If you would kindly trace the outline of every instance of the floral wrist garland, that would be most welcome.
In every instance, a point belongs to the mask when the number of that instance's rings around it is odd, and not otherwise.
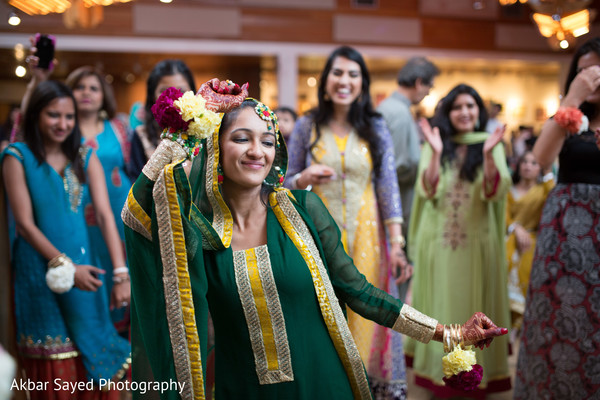
[[[557,111],[553,118],[556,123],[570,134],[581,134],[589,129],[589,121],[587,117],[577,108],[573,107],[560,107]]]
[[[482,366],[476,363],[476,355],[471,346],[467,346],[463,349],[462,345],[458,345],[447,355],[443,357],[442,362],[444,375],[443,380],[446,385],[454,389],[465,391],[471,391],[477,388],[482,380],[483,372]]]
[[[191,91],[183,93],[176,88],[172,87],[163,92],[152,107],[151,110],[158,124],[163,130],[161,138],[170,140],[175,142],[182,146],[191,160],[198,155],[202,146],[201,141],[206,138],[212,135],[219,126],[221,121],[222,115],[214,112],[206,108],[206,100],[200,95],[196,95]]]
[[[48,286],[53,292],[61,294],[69,291],[74,285],[74,281],[75,267],[71,259],[63,253],[48,262],[48,269],[46,275],[46,282]]]
[[[443,380],[446,385],[454,389],[464,391],[471,391],[477,388],[482,379],[483,373],[483,369],[480,365],[476,363],[476,355],[471,346],[463,346],[462,326],[453,324],[444,327],[443,340],[444,352],[450,353],[442,358],[442,364],[444,376]]]

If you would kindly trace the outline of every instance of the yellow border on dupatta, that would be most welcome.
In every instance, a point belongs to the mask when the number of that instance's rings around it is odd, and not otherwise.
[[[323,318],[337,353],[341,360],[347,375],[355,399],[372,399],[368,381],[360,355],[354,342],[342,311],[313,238],[304,221],[289,199],[294,197],[288,189],[282,189],[270,194],[269,199],[270,204],[281,226],[299,251],[309,268]]]
[[[228,248],[231,244],[233,229],[233,219],[231,213],[220,192],[218,180],[219,151],[219,135],[216,133],[212,135],[212,142],[210,138],[206,141],[207,160],[206,183],[206,187],[211,189],[206,191],[210,203],[213,211],[213,220],[212,224],[217,233],[221,238],[224,247]]]
[[[173,170],[178,162],[166,166],[157,179],[153,192],[156,205],[161,256],[163,263],[163,278],[165,301],[167,305],[167,317],[176,373],[179,381],[191,384],[186,387],[181,395],[183,399],[192,399],[201,400],[205,399],[200,343],[197,329],[190,277],[188,268],[185,238]]]
[[[125,205],[121,213],[121,217],[124,223],[129,227],[142,235],[149,240],[152,240],[151,233],[151,219],[138,202],[133,193],[133,189],[130,189]]]

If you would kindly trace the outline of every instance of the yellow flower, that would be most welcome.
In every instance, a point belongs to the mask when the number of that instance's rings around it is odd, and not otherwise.
[[[197,138],[202,139],[209,137],[215,130],[219,126],[221,121],[222,115],[209,110],[205,110],[200,116],[196,116],[189,124],[187,131],[188,135],[199,137]]]
[[[197,96],[191,91],[186,91],[179,99],[174,101],[173,103],[180,111],[181,116],[184,121],[189,121],[202,114],[205,110],[205,99],[201,96]]]
[[[464,371],[469,371],[472,369],[472,365],[476,364],[476,355],[471,346],[468,346],[463,350],[461,346],[457,346],[452,352],[443,357],[442,362],[443,372],[446,377],[450,377]]]

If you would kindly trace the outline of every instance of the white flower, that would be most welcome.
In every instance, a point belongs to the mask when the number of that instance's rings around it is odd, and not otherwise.
[[[189,121],[202,114],[205,110],[205,106],[206,100],[201,96],[197,96],[191,91],[186,91],[177,101],[176,99],[173,103],[179,110],[183,120],[185,121]]]
[[[443,372],[446,377],[451,377],[452,375],[456,375],[463,371],[469,371],[472,369],[472,365],[476,364],[476,355],[471,346],[467,346],[464,351],[459,345],[442,359]]]
[[[64,293],[70,290],[74,285],[74,279],[75,267],[73,263],[68,261],[66,261],[59,266],[53,268],[49,268],[46,274],[46,282],[48,286],[53,292],[58,293]]]

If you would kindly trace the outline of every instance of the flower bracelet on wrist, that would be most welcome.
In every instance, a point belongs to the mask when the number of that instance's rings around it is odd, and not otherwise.
[[[556,123],[562,128],[566,130],[568,134],[581,134],[589,129],[589,122],[588,117],[584,115],[582,111],[577,108],[573,107],[559,107],[559,108],[553,118]]]
[[[450,353],[443,357],[442,364],[444,375],[443,380],[446,385],[455,389],[465,391],[471,391],[477,388],[482,379],[483,373],[482,367],[476,363],[476,355],[471,346],[464,346],[462,328],[459,324],[444,325],[443,340],[444,352]]]
[[[51,290],[56,293],[64,293],[70,290],[74,285],[75,266],[70,258],[63,253],[51,259],[48,263],[48,269],[46,273],[46,283]]]

